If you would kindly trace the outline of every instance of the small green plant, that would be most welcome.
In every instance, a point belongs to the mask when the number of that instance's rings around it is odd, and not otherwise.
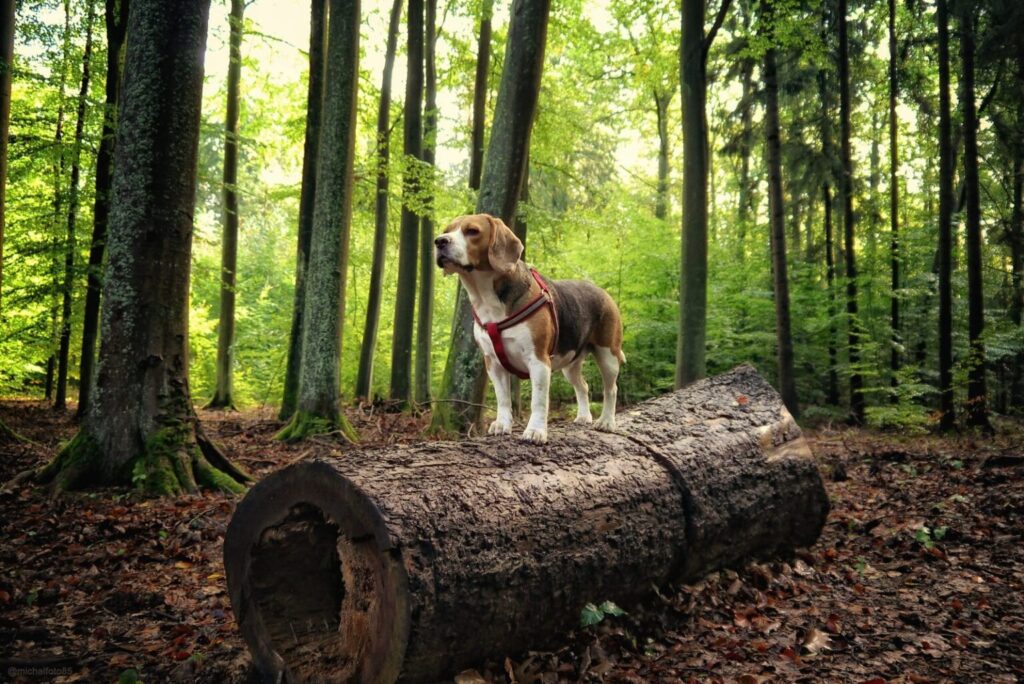
[[[118,684],[144,684],[137,670],[133,668],[128,668],[121,672],[118,678]]]
[[[935,542],[943,539],[948,531],[948,526],[941,526],[932,528],[922,525],[915,534],[915,540],[927,549],[931,549],[935,546]]]
[[[592,603],[587,603],[581,611],[580,618],[580,625],[584,628],[598,624],[603,621],[606,616],[620,617],[627,613],[613,602],[609,601],[605,601],[599,605]]]

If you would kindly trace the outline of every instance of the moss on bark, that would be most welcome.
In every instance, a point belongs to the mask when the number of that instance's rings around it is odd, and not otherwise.
[[[230,467],[222,469],[213,465],[200,447],[192,426],[184,422],[162,427],[146,441],[143,451],[110,474],[103,468],[104,454],[98,442],[84,430],[79,432],[49,463],[34,472],[32,479],[41,484],[48,484],[57,492],[81,489],[96,485],[128,485],[144,493],[156,496],[168,496],[194,492],[201,488],[230,493],[245,492],[245,483],[252,478],[219,455]]]
[[[335,420],[315,415],[306,411],[298,410],[292,416],[289,422],[275,435],[274,439],[287,442],[298,442],[314,435],[340,433],[350,442],[358,442],[358,434],[345,417],[340,414]]]

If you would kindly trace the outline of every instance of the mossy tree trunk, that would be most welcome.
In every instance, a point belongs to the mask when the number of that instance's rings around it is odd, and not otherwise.
[[[15,0],[3,0],[0,10],[2,14],[2,22],[0,34],[0,295],[2,295],[3,273],[3,255],[5,220],[8,133],[9,129],[14,34],[15,30]]]
[[[239,492],[247,476],[230,463],[203,434],[192,406],[188,378],[188,299],[198,140],[209,0],[195,0],[167,3],[162,0],[134,0],[130,11],[123,91],[118,127],[108,243],[109,259],[104,285],[101,344],[97,380],[91,408],[77,436],[49,464],[34,474],[38,482],[52,482],[58,490],[105,484],[128,484],[158,494],[171,494],[203,487]]]
[[[231,8],[229,16],[229,60],[227,80],[227,96],[222,183],[223,219],[221,278],[220,285],[218,337],[215,392],[207,408],[234,408],[233,383],[233,371],[235,332],[235,305],[237,281],[237,263],[239,220],[239,209],[237,185],[238,173],[239,117],[241,55],[245,2],[241,0],[231,0]]]
[[[352,173],[356,124],[360,12],[358,0],[330,0],[326,65],[313,220],[306,286],[300,378],[297,410],[277,438],[292,441],[302,439],[312,434],[339,431],[354,441],[355,435],[340,409],[339,382],[351,212]]]
[[[658,134],[658,166],[656,192],[655,213],[656,218],[663,220],[667,219],[669,207],[668,190],[669,160],[668,111],[672,96],[672,92],[664,92],[658,87],[653,92]]]
[[[79,199],[79,183],[81,171],[81,154],[91,72],[91,61],[93,38],[93,28],[95,0],[89,0],[87,8],[86,29],[86,39],[82,61],[82,74],[76,112],[76,122],[71,156],[65,249],[64,278],[61,289],[62,306],[58,352],[56,391],[53,405],[57,410],[66,408],[71,331],[72,299],[75,271],[75,258],[77,251],[76,228]]]
[[[391,357],[390,397],[405,404],[411,398],[413,334],[415,307],[417,259],[420,226],[418,202],[419,185],[419,169],[414,165],[422,157],[422,125],[424,10],[423,0],[409,0],[407,22],[407,72],[403,128],[404,171],[403,176],[403,196],[400,225],[398,268]]]
[[[87,286],[84,309],[82,336],[82,347],[79,374],[79,397],[76,417],[81,420],[88,412],[95,368],[95,350],[99,327],[100,298],[102,287],[102,271],[109,216],[118,102],[122,75],[121,63],[128,15],[129,0],[106,0],[105,17],[107,41],[107,49],[104,115],[101,142],[97,153],[95,173],[95,195],[93,213],[93,226],[87,272]]]
[[[765,91],[765,145],[768,176],[770,219],[770,238],[774,297],[775,303],[778,376],[779,390],[787,409],[797,418],[799,411],[794,372],[794,354],[791,329],[783,191],[778,96],[779,87],[775,45],[776,37],[770,5],[761,14],[772,44],[765,50],[763,68]]]
[[[422,156],[426,171],[423,186],[423,213],[420,230],[420,280],[414,377],[416,404],[425,405],[430,402],[432,367],[431,361],[435,264],[433,257],[434,223],[433,218],[434,168],[437,128],[437,105],[436,98],[437,84],[435,51],[436,45],[436,0],[426,0],[425,59],[425,99]]]
[[[391,86],[403,0],[395,0],[391,9],[377,120],[377,151],[375,214],[375,224],[371,272],[367,304],[367,311],[356,384],[356,397],[369,398],[372,391],[373,369],[379,323],[387,242],[389,182]]]
[[[550,0],[514,0],[511,12],[512,17],[490,139],[484,163],[481,188],[476,207],[476,213],[488,213],[500,218],[514,230],[518,202],[525,178],[531,132],[537,108],[546,39]],[[440,431],[465,431],[479,423],[486,379],[482,357],[474,341],[472,310],[466,293],[460,288],[457,298],[452,337],[441,390],[434,408],[432,429]]]
[[[326,43],[326,0],[311,0],[309,63],[306,121],[301,190],[299,208],[298,241],[294,299],[285,379],[282,403],[279,414],[280,420],[288,420],[294,414],[297,404],[301,365],[306,282],[312,228],[320,134]]]

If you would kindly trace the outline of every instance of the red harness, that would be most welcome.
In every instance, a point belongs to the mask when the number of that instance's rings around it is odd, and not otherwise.
[[[514,367],[508,358],[501,337],[501,331],[507,329],[525,321],[543,307],[548,306],[554,327],[555,333],[550,350],[553,354],[557,344],[558,332],[558,322],[553,298],[546,284],[536,270],[531,267],[530,272],[542,291],[530,302],[513,314],[500,321],[483,323],[473,309],[473,315],[475,322],[486,330],[491,341],[499,361],[506,370],[522,379],[529,379],[529,374]]]

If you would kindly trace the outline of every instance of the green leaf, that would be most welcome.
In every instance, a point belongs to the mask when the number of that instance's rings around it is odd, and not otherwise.
[[[612,601],[604,601],[599,607],[600,611],[607,615],[618,617],[625,615],[627,613]]]
[[[118,679],[118,684],[142,684],[142,681],[136,669],[130,668],[121,672]]]
[[[603,620],[604,616],[603,611],[592,603],[587,603],[581,611],[580,618],[580,625],[584,628],[598,624]]]
[[[948,530],[948,526],[941,526],[933,529],[932,534],[933,539],[938,540],[943,539],[946,534]]]

